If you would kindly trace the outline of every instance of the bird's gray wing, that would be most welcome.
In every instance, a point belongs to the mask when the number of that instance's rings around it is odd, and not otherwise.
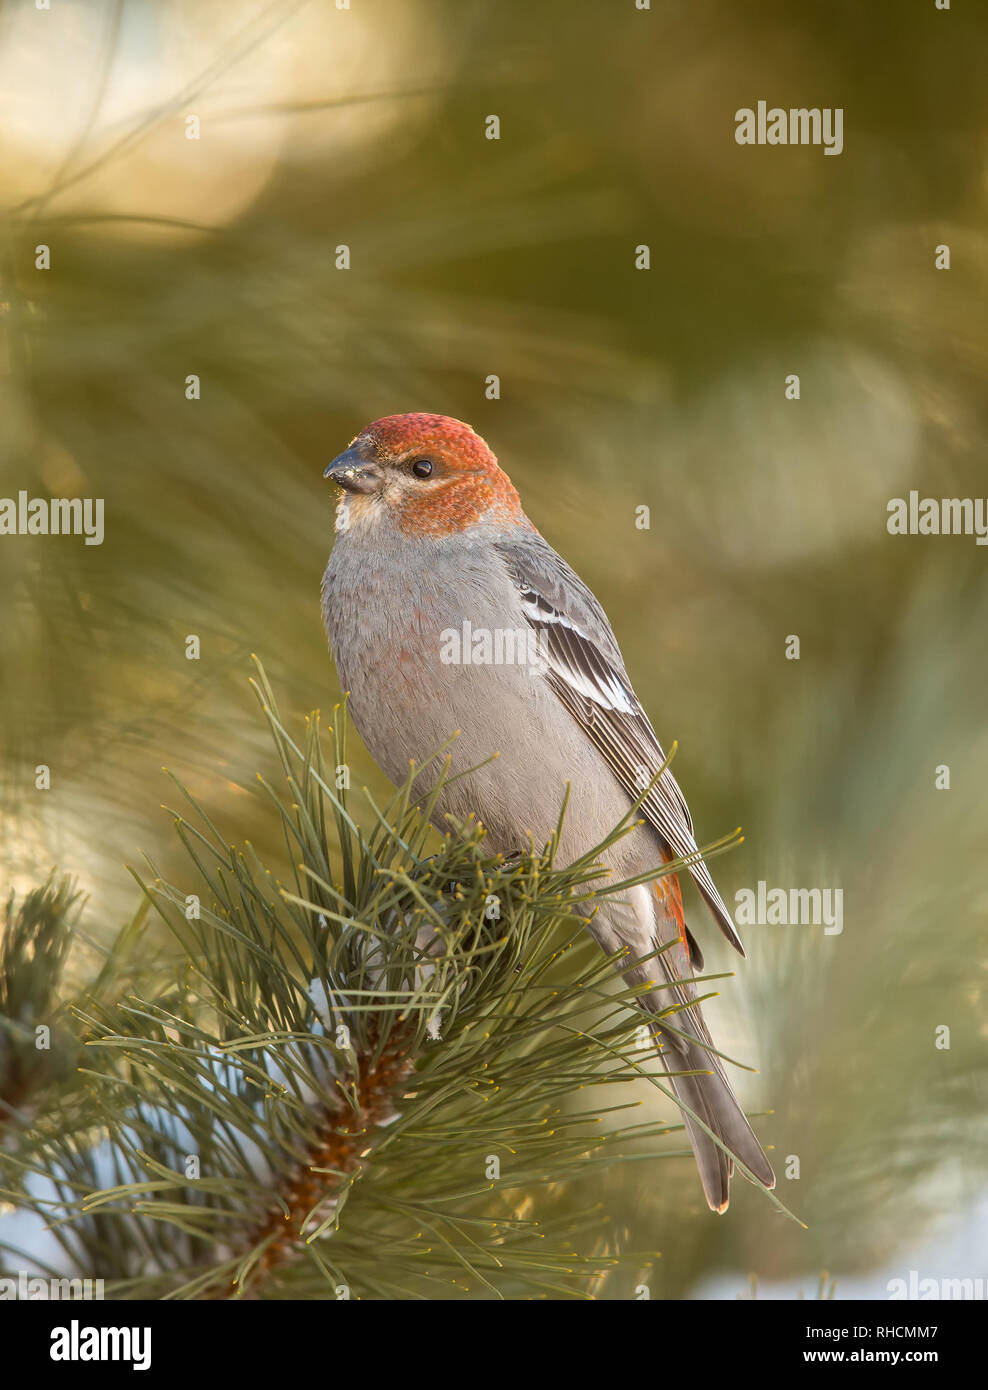
[[[614,634],[598,601],[586,585],[533,528],[495,546],[519,592],[526,619],[540,635],[542,652],[548,666],[547,680],[558,698],[589,736],[631,797],[637,799],[665,761],[663,749],[631,686]],[[647,793],[639,808],[642,816],[655,829],[665,850],[678,857],[693,856],[689,870],[724,935],[743,956],[745,951],[730,915],[699,852],[690,813],[676,778],[667,768]]]

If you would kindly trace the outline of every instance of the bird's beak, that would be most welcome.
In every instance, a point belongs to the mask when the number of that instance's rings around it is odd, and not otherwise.
[[[367,494],[377,491],[382,481],[383,475],[380,466],[375,462],[363,456],[356,447],[351,446],[331,462],[324,471],[324,477],[329,478],[344,490],[353,493]]]

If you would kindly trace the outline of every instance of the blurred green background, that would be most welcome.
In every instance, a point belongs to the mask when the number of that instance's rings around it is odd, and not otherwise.
[[[318,584],[331,544],[333,499],[321,469],[369,419],[409,410],[454,414],[488,438],[542,532],[576,567],[608,609],[634,681],[692,803],[701,844],[742,823],[746,841],[714,866],[725,898],[754,885],[844,888],[844,933],[794,925],[748,928],[749,960],[709,1012],[719,1045],[761,1069],[738,1083],[776,1160],[781,1196],[810,1226],[801,1232],[740,1183],[725,1220],[708,1217],[690,1161],[616,1167],[606,1195],[635,1249],[661,1251],[652,1296],[737,1295],[749,1278],[812,1294],[819,1270],[877,1298],[923,1254],[923,1274],[973,1275],[951,1232],[988,1229],[985,1195],[986,729],[986,551],[970,537],[889,537],[886,502],[907,493],[984,498],[988,153],[982,67],[988,10],[970,5],[821,3],[488,3],[387,0],[259,4],[6,2],[0,12],[0,201],[3,211],[0,359],[0,495],[104,497],[107,535],[101,548],[74,538],[0,536],[1,886],[25,891],[57,864],[88,891],[87,930],[107,938],[136,905],[127,865],[146,851],[178,882],[187,864],[159,802],[174,798],[160,767],[173,768],[228,830],[278,858],[277,825],[244,791],[273,761],[246,679],[256,650],[290,717],[340,698],[319,617]],[[844,150],[738,147],[733,113],[756,103],[844,108]],[[701,907],[689,914],[714,968],[734,968]],[[359,749],[354,778],[383,793],[383,777]],[[34,790],[36,764],[52,767],[51,791]],[[785,400],[786,374],[800,374],[801,400]],[[936,245],[951,246],[951,270],[934,269]],[[36,245],[51,247],[51,270],[35,269]],[[785,660],[787,635],[801,637],[801,660]],[[201,638],[201,660],[186,660],[187,635]]]

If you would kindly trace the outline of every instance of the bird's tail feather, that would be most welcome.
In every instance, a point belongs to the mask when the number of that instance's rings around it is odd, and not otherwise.
[[[769,1189],[775,1186],[775,1175],[762,1147],[752,1130],[717,1058],[698,1042],[693,1044],[680,1035],[673,1042],[667,1034],[660,1055],[669,1073],[684,1071],[709,1073],[698,1075],[671,1075],[669,1080],[682,1107],[686,1130],[695,1158],[708,1204],[714,1212],[721,1213],[728,1208],[729,1184],[734,1168],[732,1155],[751,1172],[760,1184]],[[726,1153],[704,1129],[704,1124],[730,1152]]]

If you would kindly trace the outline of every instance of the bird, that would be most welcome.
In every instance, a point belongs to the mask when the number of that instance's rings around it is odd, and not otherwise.
[[[617,883],[657,870],[655,879],[597,899],[586,915],[589,930],[630,984],[644,987],[635,1002],[645,1013],[680,1108],[708,1206],[719,1214],[726,1210],[736,1160],[754,1183],[771,1190],[776,1176],[730,1085],[697,1002],[694,971],[704,968],[700,947],[686,923],[679,879],[663,865],[682,859],[721,932],[743,956],[741,939],[698,847],[690,811],[653,727],[633,690],[614,632],[598,599],[526,516],[516,489],[484,440],[466,423],[438,414],[405,412],[369,423],[323,471],[340,488],[333,546],[321,586],[322,615],[350,717],[369,752],[390,781],[401,786],[410,771],[448,743],[449,770],[431,814],[440,831],[474,816],[495,855],[514,856],[527,845],[546,846],[557,831],[562,799],[569,798],[555,850],[557,862],[570,863],[593,851],[634,808],[632,829],[599,856]]]

